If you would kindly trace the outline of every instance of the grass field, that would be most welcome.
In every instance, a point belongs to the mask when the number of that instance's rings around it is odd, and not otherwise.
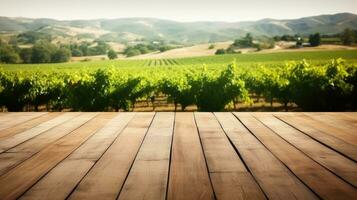
[[[113,67],[125,70],[141,70],[157,68],[163,68],[167,69],[179,67],[192,68],[201,67],[204,65],[209,69],[215,69],[225,67],[229,64],[235,61],[237,65],[246,67],[262,65],[272,66],[277,65],[282,65],[290,61],[299,61],[305,59],[313,63],[325,63],[336,58],[342,58],[351,63],[357,63],[357,50],[338,50],[334,51],[320,51],[298,52],[259,53],[237,54],[214,56],[195,57],[189,58],[165,59],[127,60],[129,59],[80,62],[49,64],[0,64],[0,67],[5,70],[22,70],[26,71],[29,70],[94,70],[100,68]]]

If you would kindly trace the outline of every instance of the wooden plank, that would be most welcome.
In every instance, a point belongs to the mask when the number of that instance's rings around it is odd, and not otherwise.
[[[357,185],[357,164],[353,161],[345,157],[329,148],[314,140],[297,130],[276,118],[270,114],[255,114],[256,118],[268,127],[285,140],[291,144],[295,147],[299,149],[311,158],[342,178],[343,179],[356,187]]]
[[[0,112],[0,123],[2,123],[12,121],[12,120],[22,116],[23,118],[24,116],[31,117],[36,117],[36,114],[35,113],[27,112]],[[40,114],[42,113],[37,113]]]
[[[205,156],[207,160],[207,163],[214,191],[218,199],[266,199],[260,188],[242,162],[227,138],[220,125],[212,113],[195,113],[195,117]]]
[[[352,119],[357,120],[357,113],[355,112],[343,112],[339,114],[344,115]]]
[[[20,124],[16,126],[1,130],[0,131],[0,140],[2,140],[9,137],[17,134],[32,128],[38,125],[61,115],[63,113],[48,113],[35,118]]]
[[[338,138],[333,135],[327,134],[324,132],[315,128],[310,126],[307,122],[294,117],[279,113],[280,114],[275,114],[273,115],[286,123],[302,132],[320,142],[339,152],[349,158],[355,161],[357,161],[357,147],[345,141]]]
[[[339,113],[334,113],[336,114],[330,113],[304,113],[304,116],[308,116],[307,117],[320,122],[327,124],[336,128],[341,129],[346,132],[352,133],[353,135],[357,135],[357,120],[353,120]]]
[[[170,155],[172,137],[174,120],[174,113],[157,113],[151,125],[134,163],[132,167],[118,199],[123,200],[133,200],[137,199],[139,200],[143,199],[148,200],[164,200],[166,197],[167,185],[169,169]]]
[[[17,125],[27,121],[38,117],[42,115],[46,114],[46,112],[35,112],[37,113],[29,112],[19,112],[17,113],[10,113],[6,114],[0,118],[0,130],[6,129]]]
[[[294,147],[289,144],[252,116],[246,116],[235,113],[235,114],[250,131],[279,159],[297,176],[317,194],[324,199],[353,199],[357,198],[357,190],[352,186],[341,179],[323,167]]]
[[[99,199],[103,200],[108,199],[116,199],[119,192],[124,182],[141,144],[153,119],[154,113],[138,113],[101,158],[93,167],[83,179],[69,197],[69,199]]]
[[[21,199],[28,199],[45,200],[51,197],[51,200],[57,200],[66,199],[66,198],[80,181],[88,172],[100,158],[123,130],[135,114],[133,113],[120,113],[101,129],[76,150],[68,157],[60,163],[45,176],[21,197]]]
[[[247,167],[248,167],[251,173],[255,178],[269,199],[317,199],[317,197],[293,174],[268,150],[230,113],[214,113],[229,138],[240,154]]]
[[[107,123],[110,119],[114,117],[114,113],[103,113],[105,114],[100,114],[79,128],[74,131],[70,134],[53,143],[42,150],[4,175],[0,176],[0,197],[4,199],[14,199],[20,196],[43,176],[61,161],[65,158],[77,148],[84,142],[100,128]]]
[[[64,113],[58,117],[43,123],[33,128],[23,132],[4,139],[0,141],[0,153],[4,152],[32,138],[37,136],[46,131],[63,123],[79,115],[81,113]]]
[[[197,128],[195,124],[193,113],[176,113],[172,149],[170,170],[168,192],[168,199],[171,200],[184,200],[215,199],[210,181],[206,164],[199,138]]]
[[[20,163],[29,158],[42,149],[60,138],[68,134],[86,122],[94,117],[97,113],[84,113],[80,115],[53,128],[46,131],[34,138],[27,140],[26,142],[22,143],[15,147],[10,149],[4,153],[0,154],[0,175],[5,173]]]
[[[296,114],[290,113],[290,114],[286,116],[289,116],[294,118],[294,120],[299,121],[304,124],[321,131],[326,134],[328,134],[353,145],[356,146],[357,146],[357,138],[355,133],[351,133],[324,123],[314,120],[306,116],[294,115]],[[283,115],[285,114],[281,114],[279,115]]]

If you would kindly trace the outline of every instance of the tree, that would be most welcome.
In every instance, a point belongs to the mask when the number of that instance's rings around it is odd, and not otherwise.
[[[31,63],[32,59],[32,53],[33,53],[31,48],[23,48],[25,49],[21,49],[20,52],[20,56],[23,63]]]
[[[71,56],[71,51],[68,49],[64,47],[62,47],[60,48],[53,53],[51,57],[51,62],[55,63],[68,62],[70,60]]]
[[[83,56],[88,56],[89,54],[89,44],[85,43],[82,43],[79,47],[79,49],[82,53]]]
[[[112,49],[109,50],[107,55],[110,60],[112,60],[118,58],[117,53]]]
[[[20,58],[16,51],[9,45],[5,44],[2,44],[0,47],[0,62],[7,63],[16,63],[20,62]]]
[[[72,52],[72,56],[76,57],[80,57],[83,56],[83,52],[79,49],[75,48],[74,50],[73,48],[71,54]]]
[[[46,41],[39,41],[38,43],[37,41],[32,50],[33,51],[32,56],[32,63],[49,63],[51,62],[51,58],[54,53],[56,50],[56,46]]]
[[[253,42],[253,38],[251,34],[249,33],[248,32],[244,38],[235,40],[233,44],[234,47],[241,47],[243,48],[248,47],[252,47],[254,46]]]
[[[161,46],[160,45],[159,50],[160,52],[164,52],[169,50],[173,48],[172,47],[165,45]]]
[[[217,55],[219,55],[226,54],[226,50],[224,49],[217,49],[215,53]]]
[[[351,45],[354,41],[354,35],[352,30],[348,28],[347,27],[341,35],[341,40],[344,45]]]
[[[214,49],[216,47],[214,46],[216,45],[212,44],[210,45],[209,45],[208,49]]]
[[[140,50],[133,48],[131,48],[129,49],[124,53],[128,56],[126,57],[130,57],[135,56],[137,55],[140,55],[141,54]]]
[[[319,33],[315,33],[315,34],[309,36],[309,42],[311,46],[315,47],[320,45],[321,41],[321,37]]]

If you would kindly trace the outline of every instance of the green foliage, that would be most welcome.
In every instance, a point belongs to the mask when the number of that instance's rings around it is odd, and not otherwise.
[[[87,50],[87,55],[91,56],[96,55],[103,55],[107,54],[107,52],[110,48],[110,46],[106,43],[103,41],[97,41],[97,45],[93,47],[88,47]]]
[[[17,42],[27,44],[34,44],[38,41],[40,40],[51,41],[51,35],[44,33],[33,31],[26,31],[28,32],[21,33],[18,35],[17,36]]]
[[[9,112],[10,111],[21,111],[28,100],[28,91],[30,90],[31,86],[30,81],[24,77],[22,73],[12,73],[8,74],[6,73],[0,72],[0,83],[1,87],[0,98],[0,106],[6,106]]]
[[[131,49],[127,48],[124,52],[124,54],[128,57],[137,56],[135,55],[140,55],[141,53],[142,52],[138,49],[130,48]]]
[[[72,56],[78,57],[85,56],[106,55],[109,50],[110,50],[110,46],[105,42],[100,40],[89,43],[91,42],[83,42],[79,44],[73,44],[69,45],[69,48],[71,52]]]
[[[108,71],[98,70],[92,74],[84,74],[82,79],[77,76],[72,77],[67,84],[68,103],[71,108],[76,111],[103,111],[107,107],[109,103],[109,99],[108,97],[109,93],[110,79],[110,75]]]
[[[120,77],[116,78],[117,82],[116,80],[112,85],[110,90],[109,101],[109,105],[114,109],[119,112],[119,109],[124,109],[122,110],[128,111],[130,107],[130,102],[131,96],[134,92],[135,88],[140,84],[140,79],[138,78],[129,77],[125,76],[126,77]]]
[[[56,52],[56,47],[55,45],[50,43],[51,42],[43,41],[39,41],[33,46],[32,51],[32,63],[50,63],[52,55]]]
[[[177,108],[178,103],[179,104],[181,105],[181,110],[184,111],[187,106],[194,104],[195,100],[194,95],[194,90],[192,90],[192,86],[189,83],[188,74],[182,75],[183,74],[179,74],[171,77],[167,77],[162,80],[160,84],[160,89],[162,93],[168,95],[169,99],[169,101],[173,101],[173,102],[175,106],[175,112]]]
[[[166,45],[162,43],[151,43],[149,44],[138,44],[134,46],[130,46],[125,49],[123,53],[125,55],[128,57],[130,57],[142,54],[146,54],[152,52],[158,51],[162,52],[167,51],[173,48],[173,47]]]
[[[350,45],[354,43],[355,41],[353,40],[355,40],[353,31],[350,29],[348,28],[347,27],[341,35],[341,40],[344,45]]]
[[[0,69],[0,105],[5,106],[11,111],[20,111],[27,105],[32,106],[35,110],[42,106],[46,106],[48,110],[58,110],[67,109],[79,111],[132,110],[138,100],[150,100],[154,102],[157,96],[166,95],[169,102],[173,102],[176,106],[180,105],[183,110],[190,105],[197,105],[200,111],[220,111],[226,109],[228,105],[235,105],[239,102],[250,102],[249,96],[264,98],[268,102],[281,102],[287,108],[287,103],[294,103],[301,109],[305,111],[328,111],[357,110],[357,67],[349,62],[338,60],[327,63],[301,61],[296,63],[291,61],[286,65],[276,63],[274,59],[298,59],[299,57],[314,58],[342,55],[353,57],[356,55],[355,51],[336,51],[334,52],[304,52],[265,54],[254,54],[257,64],[251,64],[252,55],[228,55],[197,58],[150,60],[103,61],[99,62],[75,63],[56,65],[47,64],[38,66],[34,65],[2,65],[3,69]],[[224,69],[227,60],[235,58],[240,61],[239,68],[232,65]],[[207,68],[197,67],[204,62],[208,62]],[[111,67],[97,68],[98,64]],[[273,60],[270,64],[265,60]]]
[[[311,46],[315,47],[320,45],[321,43],[321,37],[319,33],[315,33],[315,34],[309,36],[309,42]]]
[[[31,63],[32,61],[32,55],[33,53],[32,48],[25,48],[21,49],[19,54],[21,58],[22,62],[28,64],[26,63]]]
[[[209,72],[205,70],[198,76],[191,77],[189,80],[194,92],[197,107],[201,111],[222,111],[228,103],[233,101],[237,98],[246,98],[248,92],[245,90],[244,83],[236,74],[234,65],[229,65],[227,69],[221,72],[222,73],[218,76]]]
[[[83,52],[79,49],[72,49],[71,52],[72,56],[76,57],[80,57],[83,56]]]
[[[292,96],[293,101],[303,109],[309,111],[333,111],[346,109],[354,87],[348,81],[348,77],[352,76],[346,71],[346,67],[342,60],[338,59],[339,60],[333,60],[330,64],[323,67],[317,67],[311,66],[305,61],[299,63],[292,68],[290,77]]]
[[[226,50],[224,49],[217,49],[215,53],[217,55],[221,55],[226,54]]]
[[[107,54],[108,58],[111,60],[118,58],[118,56],[116,52],[112,49],[110,49]]]
[[[282,36],[275,36],[272,38],[276,41],[296,41],[297,36],[295,35],[296,36],[290,35],[284,35]]]
[[[20,62],[20,58],[19,56],[13,47],[4,43],[2,44],[0,44],[0,63],[16,63]]]
[[[349,75],[346,79],[346,83],[351,84],[353,88],[350,96],[348,100],[351,106],[352,110],[357,110],[357,67],[351,66],[349,66],[346,71]]]
[[[160,46],[159,49],[160,52],[163,52],[173,49],[173,47],[166,45],[162,45],[164,46]]]
[[[51,62],[55,63],[68,62],[70,60],[71,56],[71,51],[67,48],[62,47],[58,49],[57,49],[53,54],[51,58]]]
[[[247,33],[245,37],[240,39],[236,39],[232,45],[232,46],[240,48],[254,47],[253,38],[251,34],[249,33]]]
[[[215,45],[214,44],[210,44],[208,48],[209,50],[210,48],[210,50],[215,48]]]

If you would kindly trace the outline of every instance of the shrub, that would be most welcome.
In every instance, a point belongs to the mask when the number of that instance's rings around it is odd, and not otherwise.
[[[215,53],[217,55],[219,55],[226,54],[226,50],[224,49],[217,49]]]
[[[118,58],[118,56],[116,52],[112,49],[110,49],[107,54],[107,55],[110,60]]]
[[[319,33],[314,34],[309,36],[309,42],[311,46],[315,47],[320,45],[321,41],[321,37]]]

